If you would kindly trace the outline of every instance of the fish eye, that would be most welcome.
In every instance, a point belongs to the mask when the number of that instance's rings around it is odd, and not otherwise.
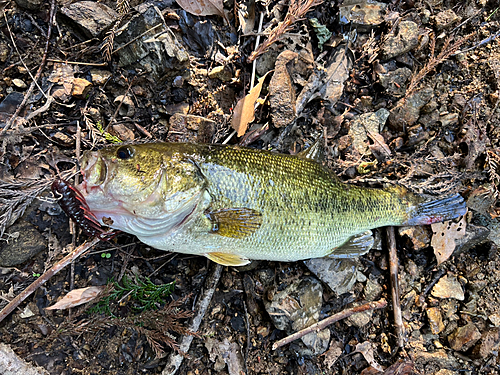
[[[134,149],[130,146],[123,146],[119,148],[118,149],[116,153],[116,154],[119,159],[126,160],[132,158],[134,155]]]

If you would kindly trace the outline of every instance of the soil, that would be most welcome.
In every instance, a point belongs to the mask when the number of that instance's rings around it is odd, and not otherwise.
[[[277,328],[264,303],[296,281],[314,274],[302,263],[256,262],[243,268],[225,267],[207,311],[178,374],[372,374],[384,369],[386,374],[500,374],[500,318],[500,234],[498,188],[500,181],[500,12],[496,0],[365,3],[347,5],[328,0],[313,7],[257,60],[257,77],[276,69],[264,83],[253,123],[243,124],[242,137],[232,134],[233,108],[251,89],[252,64],[248,58],[255,48],[256,34],[244,35],[235,16],[244,3],[224,1],[227,21],[217,11],[200,16],[189,15],[175,2],[158,3],[149,20],[161,13],[181,49],[156,59],[132,54],[130,65],[124,64],[126,44],[140,38],[141,23],[133,19],[146,4],[101,2],[112,10],[107,28],[100,22],[94,31],[62,10],[70,3],[19,1],[2,4],[0,59],[3,78],[0,82],[0,169],[3,236],[0,245],[0,309],[62,257],[87,239],[66,217],[50,194],[51,180],[78,171],[76,159],[83,151],[112,143],[153,141],[227,143],[294,154],[309,147],[319,136],[325,147],[324,164],[346,182],[374,188],[396,183],[420,194],[436,196],[459,193],[468,201],[465,236],[456,241],[448,228],[441,233],[452,242],[451,255],[438,265],[431,241],[439,227],[402,228],[396,231],[402,318],[405,329],[403,348],[398,346],[391,301],[385,309],[369,312],[366,318],[343,320],[330,325],[330,341],[326,352],[311,354],[300,340],[273,351],[272,344],[288,334]],[[18,356],[55,374],[112,374],[161,373],[186,326],[207,277],[216,265],[204,258],[167,253],[152,249],[124,233],[102,242],[44,284],[0,324],[0,341],[10,346]],[[339,295],[324,284],[319,320],[363,301],[392,298],[385,229],[377,231],[375,248],[358,260],[361,275],[350,291]],[[72,289],[106,285],[111,279],[121,285],[128,279],[161,285],[176,282],[172,295],[154,301],[155,308],[142,309],[142,303],[128,295],[105,300],[113,317],[95,309],[97,301],[67,310],[45,310]],[[349,64],[348,74],[320,78],[335,93],[318,90],[295,116],[295,101],[316,72],[326,71],[340,53]],[[289,12],[288,2],[255,3],[255,33],[262,13],[266,34]],[[346,9],[361,10],[351,23],[339,22]],[[38,82],[48,99],[29,84],[41,66]],[[57,13],[45,52],[51,9]],[[123,49],[105,55],[113,41]],[[323,39],[318,23],[333,33]],[[25,94],[29,101],[20,106]],[[376,128],[381,115],[383,126]]]

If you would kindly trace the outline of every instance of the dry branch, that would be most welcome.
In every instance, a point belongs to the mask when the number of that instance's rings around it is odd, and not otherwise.
[[[266,41],[248,57],[248,62],[253,62],[257,57],[266,52],[269,47],[280,39],[284,34],[290,30],[293,24],[300,20],[310,11],[312,7],[321,4],[323,0],[291,0],[289,8],[284,20],[277,25],[270,33]]]
[[[338,321],[346,318],[356,313],[363,312],[369,310],[373,310],[385,308],[387,306],[387,302],[383,299],[382,300],[367,303],[363,305],[347,309],[343,311],[333,315],[317,323],[310,326],[274,343],[271,349],[275,350],[314,331],[319,331],[334,323]]]

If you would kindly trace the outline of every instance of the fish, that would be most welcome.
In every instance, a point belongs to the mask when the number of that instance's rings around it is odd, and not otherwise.
[[[294,261],[324,257],[357,257],[369,251],[374,243],[372,229],[385,226],[425,225],[456,218],[466,213],[465,200],[458,194],[429,200],[410,192],[405,187],[393,186],[381,189],[362,187],[342,182],[334,173],[322,165],[320,148],[315,145],[296,155],[290,155],[236,146],[210,144],[166,143],[152,143],[109,146],[96,151],[86,151],[81,162],[83,182],[76,187],[93,217],[99,224],[134,235],[142,242],[154,248],[167,251],[204,256],[213,261],[226,266],[240,266],[248,264],[251,260]]]

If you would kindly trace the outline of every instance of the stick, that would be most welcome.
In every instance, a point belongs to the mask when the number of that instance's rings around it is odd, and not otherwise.
[[[394,227],[390,226],[391,227],[387,227],[387,232],[389,252],[389,263],[391,286],[391,290],[393,306],[394,320],[396,328],[397,342],[399,347],[402,348],[404,344],[405,329],[403,324],[402,317],[400,302],[399,288],[398,275],[398,260],[397,256],[395,236]]]
[[[54,21],[56,6],[56,1],[52,0],[51,5],[49,19],[47,35],[47,39],[43,56],[40,65],[34,78],[21,103],[18,107],[16,111],[9,120],[4,128],[0,133],[0,134],[8,130],[12,126],[22,110],[25,106],[27,102],[34,90],[35,86],[39,86],[37,82],[40,77],[43,70],[46,64],[48,52],[50,44],[50,40],[51,36],[52,28]],[[39,88],[44,96],[43,90]],[[14,46],[15,44],[13,40]],[[8,28],[8,21],[7,26]]]
[[[210,303],[221,275],[223,267],[219,264],[215,264],[215,267],[207,277],[204,288],[200,294],[201,295],[194,308],[196,314],[188,328],[191,332],[197,332],[199,328],[205,313]],[[183,355],[176,353],[172,353],[168,360],[167,364],[163,370],[162,375],[174,375],[180,367],[184,358]],[[178,348],[185,353],[187,353],[194,338],[193,336],[184,336]]]
[[[310,326],[274,343],[271,349],[275,350],[283,346],[308,334],[315,331],[317,332],[338,321],[346,318],[356,313],[363,312],[369,310],[373,310],[385,308],[387,306],[387,302],[383,299],[374,302],[370,302],[360,306],[350,308],[338,313],[331,316],[317,323]]]
[[[4,309],[0,311],[0,322],[12,312],[16,307],[41,286],[49,280],[49,279],[62,270],[68,265],[100,241],[100,238],[95,237],[90,241],[83,244],[74,250],[64,258],[54,265],[11,301]]]

